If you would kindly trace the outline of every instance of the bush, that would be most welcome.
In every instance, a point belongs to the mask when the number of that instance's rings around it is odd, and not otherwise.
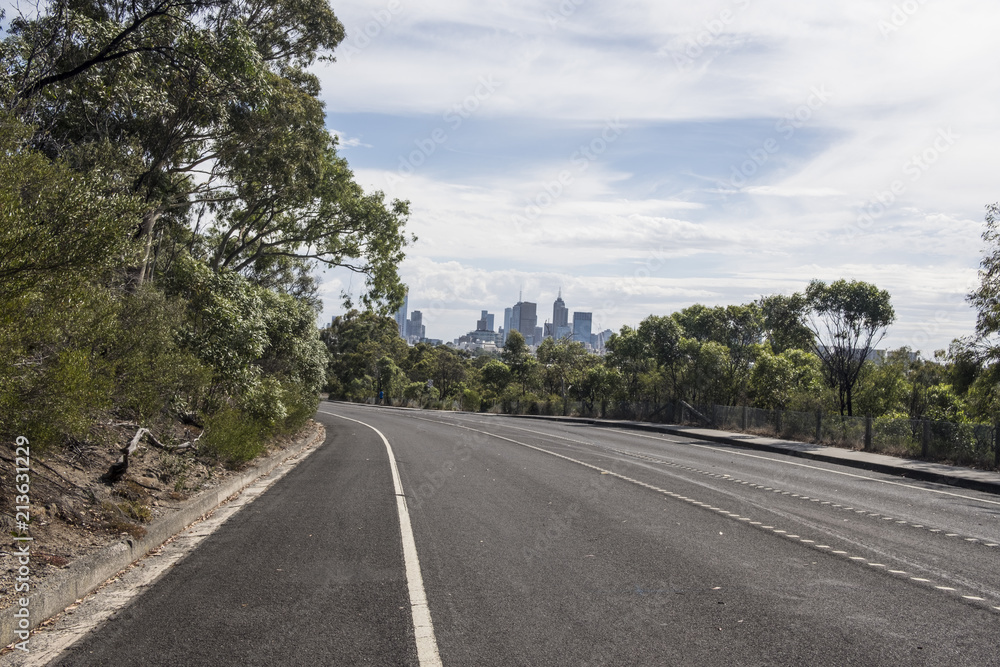
[[[479,412],[482,404],[482,398],[475,390],[469,389],[464,389],[460,397],[461,409],[466,411]]]
[[[230,407],[225,407],[209,417],[206,421],[204,435],[201,446],[201,452],[211,456],[230,468],[237,468],[254,459],[265,451],[268,433],[266,428],[244,412]]]

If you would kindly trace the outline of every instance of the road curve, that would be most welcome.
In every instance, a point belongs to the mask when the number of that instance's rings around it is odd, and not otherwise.
[[[233,518],[136,601],[53,663],[63,665],[210,665],[328,664],[418,665],[417,635],[431,632],[443,665],[1000,665],[993,641],[1000,614],[1000,497],[677,437],[485,415],[412,411],[324,402],[316,418],[327,426],[328,440],[315,454]],[[388,451],[373,427],[392,444],[430,618],[414,632],[412,576],[407,576]]]

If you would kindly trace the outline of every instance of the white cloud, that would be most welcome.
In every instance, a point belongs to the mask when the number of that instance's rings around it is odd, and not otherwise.
[[[335,130],[330,130],[337,138],[339,147],[344,148],[363,147],[370,148],[374,147],[371,144],[365,143],[359,138],[355,137],[348,137],[342,132]]]
[[[921,3],[910,14],[898,15],[900,3],[805,3],[788,0],[711,0],[701,3],[626,0],[616,4],[548,3],[511,0],[487,5],[463,0],[446,3],[401,4],[386,21],[382,3],[340,2],[336,10],[349,29],[350,56],[320,70],[332,115],[378,113],[380,118],[427,118],[441,126],[445,112],[474,97],[483,76],[499,82],[494,92],[477,100],[469,121],[449,134],[448,150],[468,150],[465,162],[449,162],[442,152],[405,179],[386,180],[397,168],[397,153],[356,170],[360,181],[412,201],[411,229],[420,237],[400,271],[411,284],[411,306],[429,294],[443,302],[436,337],[452,338],[472,326],[479,309],[511,305],[522,282],[542,305],[562,285],[575,302],[604,313],[609,327],[693,303],[734,303],[770,292],[801,290],[811,277],[869,279],[892,293],[900,316],[888,341],[929,335],[928,350],[972,330],[972,313],[962,299],[979,261],[982,206],[1000,198],[995,180],[995,151],[1000,135],[994,118],[1000,83],[992,73],[1000,51],[994,36],[1000,26],[1000,6],[985,0]],[[521,135],[545,120],[594,138],[608,119],[618,117],[630,127],[621,139],[579,172],[570,159],[578,143],[539,142],[526,148]],[[547,188],[566,170],[573,176],[555,197]],[[511,133],[511,152],[486,133]],[[475,156],[479,142],[491,145],[489,156]],[[645,277],[652,256],[658,269]],[[345,146],[366,145],[345,137]],[[931,321],[935,333],[920,332]]]

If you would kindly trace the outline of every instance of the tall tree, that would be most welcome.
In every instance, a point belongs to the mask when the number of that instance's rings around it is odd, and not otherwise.
[[[651,315],[642,321],[638,328],[639,337],[645,341],[648,352],[670,383],[670,394],[675,397],[679,395],[679,366],[683,357],[682,346],[684,331],[680,324],[674,319],[670,317]]]
[[[814,333],[805,323],[809,305],[805,295],[797,292],[789,296],[778,294],[762,297],[757,302],[764,318],[764,335],[775,355],[779,355],[788,349],[812,350],[814,346]]]
[[[724,313],[722,344],[729,350],[726,372],[730,393],[729,402],[735,405],[746,400],[746,394],[753,360],[764,337],[764,321],[762,312],[756,303],[725,306]]]
[[[612,335],[606,344],[607,349],[606,364],[610,367],[618,370],[622,375],[625,392],[628,400],[635,402],[639,399],[640,385],[640,377],[652,364],[647,347],[639,331],[628,326],[623,326],[620,332]]]
[[[520,384],[522,396],[527,393],[529,387],[533,385],[535,372],[537,370],[538,362],[531,352],[520,332],[514,330],[508,335],[500,356],[503,363],[509,368],[513,380]]]
[[[973,305],[977,312],[975,347],[983,358],[992,361],[1000,360],[1000,346],[997,342],[996,335],[1000,330],[1000,202],[986,206],[985,227],[981,237],[986,245],[979,272],[979,286],[967,296],[967,300]]]
[[[364,194],[335,152],[335,141],[325,127],[318,78],[306,69],[319,58],[328,57],[345,33],[326,0],[80,0],[49,0],[34,17],[16,18],[3,45],[3,80],[7,107],[36,128],[34,143],[51,157],[62,157],[76,169],[108,171],[144,203],[144,212],[133,232],[141,250],[130,272],[133,286],[152,278],[162,245],[172,260],[178,234],[194,255],[204,254],[216,270],[230,268],[267,282],[286,257],[343,266],[368,276],[364,305],[396,306],[403,293],[395,270],[408,239],[400,232],[407,216],[406,202],[385,202],[382,193]]]
[[[896,319],[888,291],[878,289],[875,285],[860,281],[848,281],[841,279],[828,284],[814,279],[807,288],[806,294],[810,307],[810,325],[816,338],[815,350],[823,365],[825,377],[830,386],[837,389],[841,414],[853,415],[853,397],[854,389],[862,370],[876,346],[884,338],[888,326]]]

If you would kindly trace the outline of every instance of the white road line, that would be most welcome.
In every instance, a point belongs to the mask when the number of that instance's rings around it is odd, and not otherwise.
[[[684,443],[666,437],[654,436],[613,429],[620,433],[627,433],[634,436],[649,439],[658,440],[675,444],[681,444],[710,450],[730,455],[736,455],[765,460],[774,463],[796,466],[865,480],[903,487],[919,491],[934,493],[995,505],[1000,505],[1000,501],[996,501],[973,497],[941,490],[924,488],[908,484],[830,469],[782,459],[777,459],[765,456],[756,455],[745,452],[688,442]]]
[[[518,441],[492,433],[471,428],[467,426],[443,420],[436,420],[416,417],[416,419],[435,423],[443,425],[447,425],[484,434],[498,439],[506,441],[563,459],[599,471],[603,474],[611,475],[626,481],[658,491],[662,494],[686,501],[690,504],[703,507],[717,511],[721,514],[736,518],[742,521],[750,521],[750,519],[742,517],[737,513],[732,513],[719,508],[715,508],[690,498],[685,497],[678,494],[643,483],[621,474],[605,470],[599,467],[544,448]],[[806,544],[813,545],[812,548],[821,549],[831,549],[826,545],[815,545],[815,541],[802,538],[798,535],[794,534],[789,534],[786,530],[775,529],[770,526],[760,526],[764,529],[770,529],[776,534],[784,536],[792,539],[797,539]],[[886,564],[870,562],[867,558],[858,556],[848,556],[848,559],[859,563],[863,562],[871,567],[880,568],[886,568]],[[593,445],[596,443],[588,443],[552,434],[545,434],[518,427],[509,427],[515,429],[530,432],[588,445]],[[896,521],[891,517],[883,517],[878,513],[870,513],[864,510],[854,510],[860,514],[866,514],[872,517],[880,517],[885,520]],[[957,590],[951,587],[934,585],[937,590],[953,592]],[[810,500],[814,500],[806,496],[802,496],[785,491],[780,493],[784,495],[792,495],[801,499]],[[911,581],[931,583],[931,581],[927,579],[916,577],[910,577]],[[733,478],[729,475],[722,475],[722,478],[739,483],[745,483],[738,479]],[[847,552],[840,550],[834,550],[827,553],[846,555]],[[906,574],[906,571],[896,570],[886,570],[889,572],[897,574]],[[963,595],[963,597],[972,600],[980,600],[981,598]],[[686,469],[698,472],[696,469],[684,467]],[[931,529],[931,532],[941,532],[938,530]],[[761,525],[758,521],[751,525]],[[711,447],[703,447],[707,449],[715,449]],[[854,508],[843,508],[846,510],[851,510]],[[947,494],[949,495],[958,496],[958,494]],[[864,476],[850,475],[856,477],[862,477]],[[993,608],[1000,611],[1000,607]],[[900,486],[908,486],[901,484],[896,484]],[[802,467],[814,467],[804,465]],[[780,492],[776,488],[774,492]],[[826,470],[821,468],[816,468],[820,470]],[[767,458],[765,457],[754,457],[757,458]],[[827,470],[827,472],[837,472]],[[612,448],[611,451],[617,451]],[[388,442],[386,444],[388,448]]]
[[[320,411],[326,414],[357,423],[372,429],[382,440],[387,450],[396,497],[407,582],[419,664],[423,667],[440,667],[442,664],[437,645],[422,577],[408,510],[393,450],[384,434],[377,428],[361,421],[330,412]]]

